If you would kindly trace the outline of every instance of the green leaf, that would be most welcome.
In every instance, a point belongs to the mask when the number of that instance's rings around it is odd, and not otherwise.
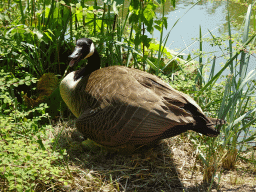
[[[161,32],[162,30],[162,28],[158,25],[154,25],[154,28]]]
[[[147,38],[149,37],[147,35],[143,35],[142,34],[141,39],[144,45],[148,48],[150,46],[151,38]]]
[[[43,36],[43,34],[39,31],[35,29],[34,28],[33,32],[37,37],[40,41],[41,40]]]
[[[24,80],[20,80],[19,83],[19,85],[23,85],[24,84]]]
[[[24,83],[28,86],[32,85],[31,84],[31,81],[27,81]]]
[[[124,0],[114,0],[116,3],[116,5],[122,5],[124,2]]]
[[[66,5],[65,1],[61,0],[59,3],[63,5]]]
[[[53,41],[51,36],[50,36],[49,32],[44,32],[47,37],[52,41]]]
[[[135,38],[134,42],[136,46],[140,44],[141,42],[141,36],[140,32],[137,32],[135,36]]]
[[[168,26],[167,21],[167,17],[163,17],[162,20],[163,18],[163,23],[165,28],[167,29]]]
[[[171,0],[172,5],[175,9],[175,4],[176,0]]]
[[[133,13],[129,18],[129,23],[137,23],[139,19],[139,16],[138,15]]]
[[[104,3],[107,5],[112,5],[112,2],[114,1],[110,0],[104,0]]]
[[[151,3],[152,4],[148,4],[144,10],[143,13],[144,18],[148,21],[153,20],[155,16],[155,12],[154,11],[156,7],[155,5]]]
[[[113,11],[115,15],[118,15],[118,10],[116,5],[116,1],[114,1],[112,7],[113,7]]]
[[[47,150],[46,149],[41,139],[40,139],[38,140],[37,141],[37,142],[43,150]]]

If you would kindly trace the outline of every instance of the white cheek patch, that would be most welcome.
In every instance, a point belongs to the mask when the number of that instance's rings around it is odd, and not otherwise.
[[[95,47],[93,42],[90,47],[90,51],[88,55],[83,59],[85,59],[91,56],[91,54],[92,56],[95,50]]]

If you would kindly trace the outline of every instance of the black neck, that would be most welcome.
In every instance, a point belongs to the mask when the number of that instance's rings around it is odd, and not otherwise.
[[[100,69],[100,57],[97,51],[95,50],[93,55],[86,59],[88,60],[88,64],[84,67],[80,69],[75,72],[74,79],[75,81],[79,79],[79,78],[83,76],[83,77],[88,75],[92,73],[94,71]]]

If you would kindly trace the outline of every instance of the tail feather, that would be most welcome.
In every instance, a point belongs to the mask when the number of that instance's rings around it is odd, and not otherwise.
[[[218,125],[222,125],[226,124],[226,121],[221,119],[214,118],[208,117],[208,119],[209,119],[214,123],[211,125],[215,126]],[[207,123],[207,125],[208,125],[208,124]],[[210,125],[210,124],[209,123],[209,125]]]
[[[218,125],[222,125],[226,123],[224,120],[208,117],[202,116],[198,116],[193,118],[196,120],[196,125],[191,129],[195,131],[211,137],[215,137],[219,135],[220,133],[220,131],[216,129],[217,124]]]

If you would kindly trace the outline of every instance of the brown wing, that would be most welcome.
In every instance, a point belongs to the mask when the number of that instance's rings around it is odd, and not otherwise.
[[[91,74],[88,80],[85,92],[87,103],[81,111],[83,111],[76,122],[76,126],[84,135],[97,142],[104,145],[113,146],[122,145],[131,142],[134,144],[145,144],[156,139],[162,134],[178,125],[196,124],[190,111],[185,109],[188,102],[191,98],[187,98],[185,94],[181,94],[156,77],[147,73],[138,70],[115,66],[98,70]],[[181,131],[173,130],[173,134],[179,134]],[[194,105],[189,103],[193,108],[197,109]],[[184,126],[182,132],[187,130]]]

